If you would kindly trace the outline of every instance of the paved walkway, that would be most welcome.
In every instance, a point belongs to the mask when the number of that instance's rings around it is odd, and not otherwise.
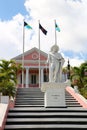
[[[3,121],[6,113],[7,107],[8,109],[8,104],[6,104],[0,103],[0,127],[2,127]]]

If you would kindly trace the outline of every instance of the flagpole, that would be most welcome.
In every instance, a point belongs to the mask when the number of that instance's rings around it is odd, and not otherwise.
[[[22,61],[22,87],[24,87],[24,46],[25,42],[24,44],[25,40],[25,34],[24,23],[24,19],[23,21],[23,48]]]
[[[55,45],[57,45],[57,40],[56,29],[56,20],[54,20],[55,28]]]
[[[41,80],[40,67],[40,29],[39,27],[38,34],[38,38],[39,50],[39,89],[40,87]],[[40,20],[38,20],[38,25],[40,25]]]

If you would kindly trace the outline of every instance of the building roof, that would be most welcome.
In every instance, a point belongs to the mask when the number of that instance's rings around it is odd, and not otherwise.
[[[46,58],[47,58],[47,56],[48,54],[44,52],[43,51],[38,49],[38,48],[35,47],[31,49],[25,52],[24,51],[24,58],[27,59],[28,57],[31,58],[28,56],[34,53],[35,55],[35,53],[39,55],[39,51],[40,53],[40,55]],[[15,60],[21,60],[23,55],[23,54],[21,54],[17,56],[11,59]],[[28,60],[29,60],[29,59],[28,58]]]

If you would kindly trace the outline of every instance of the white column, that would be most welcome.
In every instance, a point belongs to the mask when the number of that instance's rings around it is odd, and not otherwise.
[[[42,84],[44,80],[44,76],[43,72],[44,72],[42,67],[41,70],[41,82]]]
[[[26,88],[30,87],[29,86],[29,68],[26,68]]]

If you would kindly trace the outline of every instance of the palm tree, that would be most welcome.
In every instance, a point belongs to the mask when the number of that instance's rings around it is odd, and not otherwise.
[[[82,87],[87,86],[87,74],[86,76],[87,72],[87,62],[85,62],[81,64],[80,67],[73,67],[72,69],[71,80],[73,85],[76,85],[80,88],[84,88]]]
[[[71,80],[71,82],[72,86],[76,86],[74,85],[78,86],[78,88],[81,94],[86,98],[87,98],[87,61],[83,63],[79,66],[81,67],[72,67]]]
[[[17,72],[19,68],[20,67],[16,65],[15,61],[11,60],[9,61],[5,60],[1,60],[0,63],[0,92],[4,95],[8,95],[10,98],[11,96],[14,97],[15,95],[16,89],[15,85],[16,87],[17,81]]]
[[[74,67],[72,68],[71,81],[73,86],[74,86],[76,85],[80,88],[84,87],[83,81],[83,77],[81,71],[82,70],[78,67]]]
[[[82,63],[80,67],[81,71],[81,73],[83,81],[84,87],[87,87],[87,62],[83,62],[85,63]]]

